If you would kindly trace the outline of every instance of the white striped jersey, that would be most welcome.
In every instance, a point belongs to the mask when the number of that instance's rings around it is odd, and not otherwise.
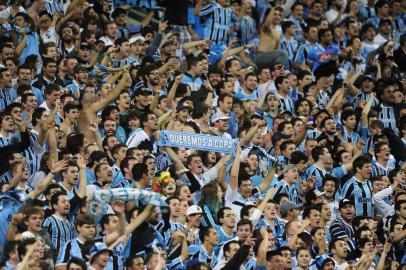
[[[231,8],[225,8],[221,6],[217,3],[211,3],[211,4],[204,6],[201,10],[199,15],[205,20],[204,34],[204,38],[212,40],[216,44],[226,44],[228,40],[228,36],[227,31],[233,27],[233,23],[238,22],[238,17],[232,12]]]
[[[295,106],[293,101],[289,96],[286,98],[285,98],[278,93],[277,95],[279,99],[279,109],[281,112],[284,111],[288,111],[292,113],[293,114],[295,114]]]
[[[74,224],[66,218],[65,221],[54,215],[51,216],[47,217],[43,223],[43,226],[46,230],[49,233],[52,247],[53,248],[58,251],[58,257],[63,248],[67,242],[71,240],[77,236]]]
[[[355,208],[356,216],[366,216],[371,217],[374,215],[373,196],[372,186],[370,181],[360,181],[354,177],[353,177],[347,181],[343,187],[340,195],[340,199],[346,198],[354,202]]]
[[[47,10],[47,12],[53,15],[58,12],[64,14],[64,8],[63,3],[59,0],[45,0],[45,6]]]
[[[13,134],[12,133],[8,134],[10,135],[6,137],[4,136],[0,133],[0,147],[3,147],[8,145],[11,144],[11,139]]]
[[[22,152],[22,155],[25,157],[28,171],[29,175],[32,176],[35,172],[39,171],[41,158],[46,149],[45,143],[42,147],[37,142],[38,137],[39,133],[34,130],[32,130],[30,136],[30,145],[27,149]]]
[[[381,120],[383,123],[385,128],[390,128],[393,130],[397,131],[396,122],[396,114],[393,106],[388,107],[381,104],[380,109],[382,110],[379,112],[378,119]]]

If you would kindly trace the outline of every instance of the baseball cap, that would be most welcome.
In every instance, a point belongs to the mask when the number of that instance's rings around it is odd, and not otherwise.
[[[183,103],[178,104],[176,108],[176,111],[179,111],[185,108],[186,108],[190,111],[193,111],[193,108],[190,106],[189,105],[187,102],[183,102]]]
[[[203,212],[201,208],[202,207],[200,207],[196,205],[191,205],[193,206],[188,207],[186,211],[186,215],[188,216],[196,214],[203,214]]]
[[[90,252],[91,256],[90,261],[91,263],[93,261],[95,257],[105,252],[109,252],[110,257],[113,253],[112,250],[108,249],[106,245],[102,242],[97,242],[95,243],[90,248]]]
[[[340,209],[349,204],[354,205],[354,203],[350,200],[345,198],[339,201],[339,209]]]
[[[220,112],[216,112],[212,115],[211,120],[211,122],[212,124],[219,120],[228,120],[230,117],[226,114]]]
[[[307,203],[311,203],[312,200],[314,200],[319,197],[324,195],[325,193],[326,192],[322,192],[316,189],[312,189],[312,190],[307,191],[305,195],[305,200]]]
[[[361,82],[362,81],[367,80],[367,79],[373,81],[374,81],[374,79],[372,75],[370,74],[365,74],[362,78]]]
[[[146,40],[144,36],[140,35],[138,35],[131,37],[129,40],[129,44],[132,44],[136,42],[145,43]]]
[[[150,95],[152,94],[152,90],[151,92],[148,88],[141,88],[137,89],[134,93],[135,96],[142,95]]]
[[[123,14],[126,14],[126,10],[122,8],[117,8],[112,12],[111,17],[114,19],[119,16]]]
[[[91,46],[86,42],[81,42],[80,47],[80,49],[86,48],[84,49],[90,49]]]
[[[282,203],[281,203],[280,207],[280,211],[281,215],[286,216],[288,212],[289,211],[295,209],[301,208],[302,206],[302,204],[296,204],[290,201],[286,201]]]

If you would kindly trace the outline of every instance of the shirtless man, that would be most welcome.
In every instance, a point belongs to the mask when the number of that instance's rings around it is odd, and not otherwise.
[[[78,127],[80,132],[84,134],[86,139],[88,143],[95,143],[96,139],[93,132],[89,129],[89,125],[90,125],[97,120],[97,112],[101,110],[110,104],[113,100],[117,98],[122,90],[130,87],[132,82],[130,74],[128,72],[124,72],[121,79],[114,89],[106,96],[102,99],[96,102],[95,95],[91,93],[85,93],[82,98],[81,102],[83,107],[79,114],[78,121]]]
[[[270,67],[276,64],[285,64],[288,58],[288,55],[286,51],[280,49],[280,42],[281,34],[276,29],[280,22],[282,15],[283,10],[279,7],[274,7],[270,12],[263,24],[260,31],[260,39],[257,53],[254,60],[258,68],[265,67]]]

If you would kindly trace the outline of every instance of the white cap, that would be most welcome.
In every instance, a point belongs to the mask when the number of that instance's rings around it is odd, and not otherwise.
[[[211,122],[212,124],[219,120],[228,120],[230,118],[228,114],[225,114],[220,112],[216,112],[212,115],[211,120]]]
[[[134,36],[129,39],[129,44],[130,44],[134,43],[138,41],[143,42],[147,41],[146,40],[142,35],[136,35],[138,36]]]
[[[186,216],[189,216],[195,214],[203,214],[203,212],[201,208],[202,207],[200,207],[196,205],[191,205],[193,206],[188,207],[186,211]]]

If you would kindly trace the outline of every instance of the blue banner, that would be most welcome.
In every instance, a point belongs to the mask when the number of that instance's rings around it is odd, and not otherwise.
[[[198,134],[182,132],[168,131],[160,131],[159,135],[160,139],[156,142],[158,146],[190,148],[205,151],[210,151],[223,153],[227,154],[231,154],[235,152],[237,143],[237,139],[232,139],[216,136],[207,135],[203,134]]]

